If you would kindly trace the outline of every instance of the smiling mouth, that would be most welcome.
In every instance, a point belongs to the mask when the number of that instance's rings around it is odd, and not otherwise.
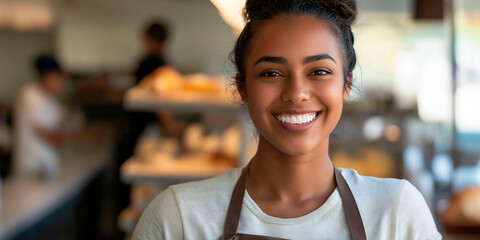
[[[321,111],[317,112],[313,112],[300,114],[284,114],[286,113],[275,114],[276,119],[279,121],[283,123],[294,124],[305,124],[313,121],[321,112]]]

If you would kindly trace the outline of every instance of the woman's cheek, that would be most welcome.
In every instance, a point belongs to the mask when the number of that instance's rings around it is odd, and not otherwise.
[[[276,98],[277,92],[276,87],[272,84],[259,81],[251,83],[247,88],[248,98],[249,101],[257,103],[251,107],[257,108],[263,105],[267,105],[271,103]]]
[[[258,121],[263,118],[268,118],[269,107],[275,100],[278,94],[276,88],[270,84],[258,81],[260,82],[250,83],[252,84],[247,85],[247,90],[248,106],[251,117],[254,123],[262,124]]]
[[[338,84],[335,82],[331,82],[331,83],[319,85],[316,89],[317,89],[317,93],[319,93],[322,103],[323,102],[328,105],[332,105],[343,104],[343,89],[342,85]]]

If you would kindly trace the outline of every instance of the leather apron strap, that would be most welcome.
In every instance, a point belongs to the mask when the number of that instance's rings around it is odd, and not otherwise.
[[[245,191],[246,187],[247,173],[248,165],[242,169],[242,173],[235,186],[232,195],[227,213],[225,222],[224,227],[224,231],[223,235],[225,240],[229,239],[233,239],[237,232],[244,196]]]
[[[352,192],[343,176],[337,168],[335,168],[335,178],[340,197],[341,197],[346,217],[349,227],[352,240],[366,240],[366,234],[362,219],[356,202]]]
[[[234,188],[227,213],[224,228],[224,232],[221,238],[223,240],[257,239],[260,240],[285,240],[280,238],[265,236],[243,234],[237,233],[237,231],[241,213],[248,174],[249,164],[241,170],[243,171]],[[347,183],[337,168],[336,167],[334,173],[337,186],[342,201],[350,231],[352,240],[366,240],[366,234],[359,210],[353,195]]]

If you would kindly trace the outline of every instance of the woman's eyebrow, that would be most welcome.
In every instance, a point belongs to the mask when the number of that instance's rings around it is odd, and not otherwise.
[[[285,58],[281,57],[269,56],[264,56],[260,58],[254,63],[254,66],[261,62],[266,62],[282,64],[287,64],[288,62]],[[317,55],[309,56],[304,58],[303,63],[304,64],[306,64],[317,61],[322,60],[328,59],[332,61],[336,64],[336,62],[334,59],[334,58],[327,54],[319,54]]]
[[[254,66],[261,62],[266,62],[282,64],[287,64],[287,60],[285,58],[281,57],[267,56],[263,56],[256,61],[253,66]]]
[[[328,59],[332,61],[336,64],[336,60],[335,62],[334,58],[327,54],[319,54],[317,55],[309,56],[305,58],[304,59],[303,64],[306,64],[320,60]]]

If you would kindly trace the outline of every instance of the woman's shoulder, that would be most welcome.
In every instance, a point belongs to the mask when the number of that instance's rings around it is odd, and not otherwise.
[[[232,191],[241,173],[241,168],[230,169],[215,177],[204,180],[172,185],[159,194],[148,206],[144,212],[134,232],[133,239],[170,239],[181,239],[184,234],[192,229],[207,229],[208,231],[220,234],[220,229],[214,226],[221,226],[224,219]],[[209,224],[204,224],[206,218],[210,219]],[[213,225],[212,221],[218,221]]]
[[[360,175],[355,169],[345,169],[341,168],[340,171],[347,182],[355,197],[355,199],[368,201],[377,204],[380,202],[385,202],[390,205],[395,204],[401,204],[401,200],[407,196],[411,199],[412,204],[418,201],[425,202],[425,201],[422,195],[408,180],[392,178],[382,178]]]
[[[379,178],[367,176],[362,176],[352,169],[340,169],[341,172],[353,193],[363,219],[370,224],[365,225],[367,232],[379,234],[378,229],[390,229],[385,233],[394,234],[386,238],[397,239],[442,239],[437,230],[431,213],[421,193],[408,181],[403,179],[385,178]]]
[[[360,175],[355,169],[340,169],[341,172],[353,194],[361,212],[370,213],[381,212],[383,216],[386,213],[395,214],[398,210],[399,202],[402,197],[405,188],[414,188],[407,180],[390,178],[380,178]],[[379,215],[374,217],[380,217]]]
[[[169,192],[175,199],[181,213],[189,216],[189,218],[195,218],[190,215],[197,215],[200,217],[206,214],[210,214],[211,211],[226,212],[234,187],[241,174],[241,168],[234,168],[228,170],[217,176],[208,179],[173,185],[168,188]]]
[[[183,209],[194,208],[214,203],[220,203],[223,198],[228,203],[235,184],[241,173],[241,168],[233,168],[226,171],[218,176],[203,180],[172,185],[160,193],[148,206],[153,209],[168,206],[175,206],[181,213]]]
[[[342,175],[344,177],[356,198],[366,197],[371,200],[374,195],[378,197],[375,199],[390,198],[396,198],[400,197],[405,186],[408,188],[413,187],[408,181],[403,179],[389,178],[382,178],[360,175],[357,171],[353,169],[339,168]]]

